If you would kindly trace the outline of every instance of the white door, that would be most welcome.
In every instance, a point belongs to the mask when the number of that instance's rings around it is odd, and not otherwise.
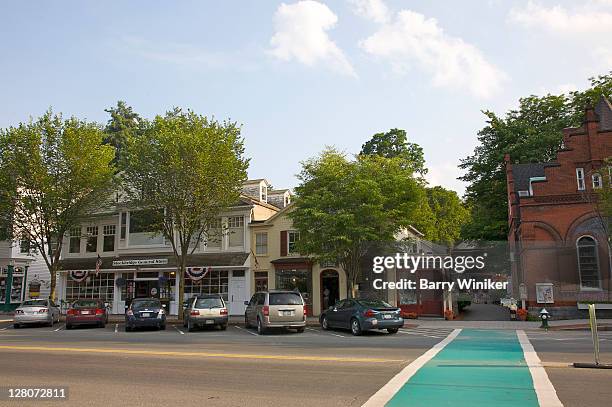
[[[244,305],[244,301],[248,301],[247,295],[246,284],[246,277],[232,277],[230,281],[229,288],[228,296],[229,304],[229,315],[243,315],[247,306]]]

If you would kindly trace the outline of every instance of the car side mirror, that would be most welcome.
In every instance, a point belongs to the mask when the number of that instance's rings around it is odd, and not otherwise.
[[[249,301],[244,301],[244,305],[248,306],[249,305]]]

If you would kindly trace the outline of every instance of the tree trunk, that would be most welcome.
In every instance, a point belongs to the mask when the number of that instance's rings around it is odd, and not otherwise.
[[[186,256],[181,256],[178,270],[179,276],[179,283],[177,299],[178,309],[178,319],[183,321],[184,317],[184,309],[183,304],[184,300],[185,284]]]
[[[56,297],[57,275],[57,267],[58,269],[57,263],[54,262],[51,266],[49,270],[50,274],[50,293],[49,297],[52,301],[56,302]]]

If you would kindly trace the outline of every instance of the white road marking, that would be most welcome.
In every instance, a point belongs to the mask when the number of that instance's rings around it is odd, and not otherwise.
[[[63,329],[64,327],[64,325],[63,325],[58,328],[53,331],[56,332],[57,332]]]
[[[311,328],[306,328],[306,330],[307,330],[319,333],[325,335],[330,335],[343,338],[347,338],[347,336],[345,336],[331,332],[320,330],[315,329]]]
[[[179,329],[175,326],[174,325],[174,329],[182,335],[186,335],[185,334],[182,330]]]
[[[243,331],[255,336],[260,336],[256,333],[250,331],[250,330],[237,326],[233,326],[236,328]]]
[[[115,324],[114,332],[117,333],[118,333],[118,328],[119,324],[117,324],[119,323]]]
[[[364,403],[362,407],[375,407],[384,406],[418,370],[434,357],[447,345],[458,336],[462,329],[455,329],[444,339],[425,352],[425,353],[416,359],[403,369],[377,392]]]
[[[7,327],[0,329],[0,331],[3,331],[8,329],[8,327]]]
[[[342,335],[329,332],[329,336],[330,335],[343,338],[347,338],[347,337]]]
[[[516,333],[524,354],[525,359],[532,377],[534,389],[536,393],[540,407],[563,407],[563,405],[559,399],[553,386],[549,379],[545,370],[538,356],[530,342],[527,336],[523,330],[517,330]]]

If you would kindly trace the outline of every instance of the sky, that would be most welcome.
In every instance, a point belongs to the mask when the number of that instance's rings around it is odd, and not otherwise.
[[[464,0],[371,0],[293,1],[241,0],[205,1],[32,1],[2,0],[0,8],[0,127],[7,127],[43,114],[48,109],[102,123],[109,119],[104,110],[122,100],[149,119],[176,106],[222,120],[229,119],[242,124],[247,156],[251,158],[249,178],[267,178],[275,188],[294,188],[302,162],[330,146],[354,155],[373,134],[395,128],[406,129],[409,140],[423,146],[430,185],[440,185],[463,194],[466,185],[458,180],[460,159],[470,155],[477,144],[477,131],[486,125],[483,109],[501,114],[517,106],[520,97],[585,89],[590,77],[612,71],[612,0],[556,1]]]

